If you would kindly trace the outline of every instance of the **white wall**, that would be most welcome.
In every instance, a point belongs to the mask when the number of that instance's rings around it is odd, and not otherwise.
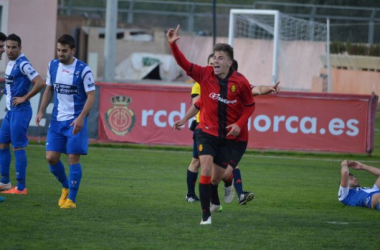
[[[0,0],[0,3],[3,7],[3,18],[5,15],[7,20],[2,21],[1,31],[7,34],[15,33],[22,38],[22,51],[31,62],[34,68],[44,77],[46,76],[47,66],[48,62],[55,57],[56,37],[57,15],[58,0]],[[3,74],[5,69],[5,65],[3,62],[0,66],[0,78],[3,78]],[[6,55],[3,55],[3,61],[6,62]],[[7,8],[8,8],[8,13],[4,13]]]

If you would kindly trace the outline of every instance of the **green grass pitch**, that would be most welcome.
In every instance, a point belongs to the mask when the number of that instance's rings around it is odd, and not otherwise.
[[[245,206],[239,206],[236,199],[230,204],[224,204],[222,199],[223,211],[212,216],[212,226],[200,226],[201,212],[199,203],[187,203],[184,198],[186,193],[186,172],[191,156],[190,149],[167,148],[161,147],[152,148],[135,146],[123,147],[108,147],[92,146],[89,150],[89,155],[82,158],[83,176],[77,200],[77,209],[61,210],[57,204],[60,193],[60,185],[50,172],[45,160],[44,146],[31,144],[27,149],[28,161],[27,178],[28,196],[4,195],[7,201],[0,203],[0,249],[185,249],[378,249],[380,242],[380,228],[379,224],[380,212],[362,208],[345,207],[337,201],[340,173],[340,161],[344,159],[357,159],[380,168],[380,138],[377,132],[375,152],[372,156],[355,155],[265,152],[250,151],[244,156],[240,165],[245,189],[255,193],[255,198]],[[372,186],[376,178],[358,170],[356,174],[363,186]],[[15,184],[14,166],[11,166],[11,180]],[[218,189],[221,199],[223,195],[223,184]],[[63,154],[64,163],[67,169],[67,160]]]

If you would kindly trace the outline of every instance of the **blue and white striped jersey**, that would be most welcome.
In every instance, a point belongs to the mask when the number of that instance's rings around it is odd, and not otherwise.
[[[54,106],[51,120],[61,121],[65,121],[73,119],[79,116],[84,106],[87,99],[87,92],[94,91],[95,87],[94,78],[90,68],[83,62],[74,58],[73,64],[67,65],[60,63],[58,59],[52,60],[49,64],[47,74],[46,85],[54,87]]]
[[[377,187],[375,183],[372,188],[364,187],[360,187],[349,189],[349,187],[344,188],[340,186],[338,193],[338,200],[345,205],[349,206],[353,206],[368,207],[368,203],[373,193],[376,193],[380,191],[379,187]]]
[[[6,101],[7,109],[10,111],[30,109],[31,108],[29,100],[16,106],[12,106],[12,99],[15,97],[21,97],[25,95],[29,92],[31,85],[31,81],[39,74],[32,66],[29,61],[23,53],[15,60],[10,60],[7,65],[5,72],[5,85]]]

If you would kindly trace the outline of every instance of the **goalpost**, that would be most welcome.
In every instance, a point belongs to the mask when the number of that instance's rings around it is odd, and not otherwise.
[[[320,75],[320,70],[329,63],[321,61],[329,59],[328,52],[328,32],[327,24],[320,23],[292,17],[275,10],[231,9],[230,14],[228,43],[235,48],[235,58],[239,63],[239,69],[248,79],[252,84],[274,84],[280,80],[282,89],[309,91],[311,88],[312,78]]]

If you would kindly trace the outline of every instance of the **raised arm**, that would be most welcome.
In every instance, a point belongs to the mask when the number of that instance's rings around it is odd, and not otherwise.
[[[349,161],[345,160],[341,162],[341,175],[340,186],[344,188],[348,187],[349,183],[349,175],[348,162]]]
[[[358,170],[364,170],[378,177],[375,184],[376,184],[376,186],[380,188],[380,169],[372,166],[367,165],[357,161],[350,161],[348,165],[348,167]]]
[[[167,33],[166,35],[169,43],[172,44],[176,42],[176,41],[180,39],[179,35],[178,37],[178,32],[180,28],[180,25],[177,25],[176,29],[174,29],[170,28]]]
[[[178,36],[179,26],[180,28],[179,24],[175,30],[171,29],[169,29],[166,35],[172,51],[173,56],[175,59],[178,65],[185,70],[188,75],[191,71],[192,67],[192,63],[188,61],[181,51],[179,49],[176,43],[177,40],[181,38]]]

